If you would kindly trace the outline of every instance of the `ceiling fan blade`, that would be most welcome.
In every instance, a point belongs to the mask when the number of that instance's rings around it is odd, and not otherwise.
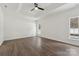
[[[38,7],[38,9],[43,10],[45,9]]]
[[[32,11],[36,9],[34,8],[32,9],[30,10]]]
[[[33,4],[35,5],[33,6],[38,7],[38,4],[36,3]]]

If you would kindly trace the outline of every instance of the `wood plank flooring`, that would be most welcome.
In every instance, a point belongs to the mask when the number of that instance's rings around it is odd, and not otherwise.
[[[25,38],[14,40],[5,41],[2,45],[1,47],[0,45],[0,56],[79,56],[79,47],[74,46],[62,43],[52,40],[46,39],[47,38],[33,37],[28,37],[30,38]]]

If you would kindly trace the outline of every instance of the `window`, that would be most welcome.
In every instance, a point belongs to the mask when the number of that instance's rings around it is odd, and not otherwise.
[[[70,39],[79,39],[79,17],[73,17],[75,18],[71,18],[69,23],[70,27],[70,30],[69,28],[70,31],[70,35],[69,33]]]

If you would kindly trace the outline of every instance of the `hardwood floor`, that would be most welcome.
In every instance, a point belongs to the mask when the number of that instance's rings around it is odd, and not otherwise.
[[[26,38],[14,40],[5,41],[2,45],[1,47],[0,45],[0,56],[79,56],[79,47],[74,46],[62,43],[52,40],[51,40],[44,38],[32,37],[28,37],[30,38]]]

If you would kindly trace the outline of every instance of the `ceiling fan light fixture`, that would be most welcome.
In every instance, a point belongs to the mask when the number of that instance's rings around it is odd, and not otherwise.
[[[35,6],[35,10],[38,10],[37,6],[36,8]]]
[[[34,8],[30,10],[32,11],[35,10],[42,10],[43,12],[44,8],[39,7],[37,3],[34,3]]]

